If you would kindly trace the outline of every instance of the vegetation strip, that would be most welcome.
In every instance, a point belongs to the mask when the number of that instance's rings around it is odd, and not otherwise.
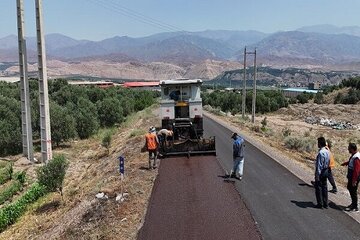
[[[23,187],[26,179],[26,172],[24,171],[20,172],[15,173],[15,177],[14,179],[4,190],[0,192],[0,204],[4,204],[3,203],[11,198],[17,193],[22,190]]]
[[[48,193],[58,191],[62,192],[62,186],[68,163],[64,156],[55,156],[48,164],[41,167],[37,169],[37,174],[38,182],[34,183],[19,199],[3,207],[0,211],[0,232],[4,231],[7,227],[11,225],[26,212],[28,205],[29,205]],[[25,179],[25,175],[23,172],[16,174],[16,178],[19,183],[24,183]]]
[[[12,179],[13,171],[13,165],[14,164],[10,163],[5,166],[5,167],[0,169],[0,184],[3,184]]]
[[[18,200],[8,205],[1,209],[0,210],[0,229],[1,233],[4,230],[10,225],[16,222],[17,219],[24,214],[26,210],[28,205],[34,202],[47,193],[46,188],[46,187],[41,185],[38,183],[34,183],[26,193],[21,196]]]

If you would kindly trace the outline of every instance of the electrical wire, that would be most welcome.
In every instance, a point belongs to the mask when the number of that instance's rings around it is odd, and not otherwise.
[[[112,11],[124,16],[128,17],[137,21],[163,30],[172,32],[177,31],[185,31],[181,29],[169,24],[163,23],[159,21],[136,12],[130,9],[124,7],[116,2],[111,1],[107,0],[108,1],[102,0],[88,0],[91,2],[97,5],[110,11]]]

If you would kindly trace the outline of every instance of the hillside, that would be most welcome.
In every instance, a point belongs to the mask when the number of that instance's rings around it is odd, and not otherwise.
[[[260,63],[272,66],[293,67],[318,67],[322,68],[340,64],[344,66],[353,62],[360,62],[360,44],[359,27],[337,27],[329,25],[320,25],[301,28],[296,31],[278,32],[270,34],[254,31],[241,31],[209,30],[197,32],[168,32],[156,34],[147,37],[133,38],[125,36],[117,36],[99,41],[78,40],[59,34],[50,34],[46,36],[46,44],[48,57],[52,59],[71,61],[77,59],[93,58],[101,55],[105,61],[107,57],[111,60],[113,55],[123,55],[144,62],[168,62],[178,64],[198,63],[208,59],[225,61],[235,59],[242,60],[243,49],[246,45],[249,49],[258,48],[258,58]],[[14,34],[0,39],[0,48],[3,52],[1,62],[13,61],[16,54],[17,38]],[[36,51],[36,39],[32,37],[27,37],[27,46],[29,51]]]
[[[133,79],[156,80],[187,77],[192,78],[212,79],[218,75],[223,71],[242,67],[239,63],[209,60],[195,64],[183,66],[174,64],[161,62],[143,63],[135,61],[118,62],[98,60],[94,56],[94,60],[68,62],[55,60],[48,61],[48,75],[52,77],[70,76],[88,76],[104,78],[127,79]],[[13,66],[6,69],[3,74],[11,76],[18,74],[18,66]],[[37,76],[37,64],[30,64],[29,69],[31,76]]]
[[[337,27],[329,25],[320,25],[301,28],[297,31],[278,32],[270,34],[254,31],[209,30],[197,32],[168,32],[156,34],[147,37],[133,38],[125,36],[117,36],[99,41],[79,40],[59,34],[50,34],[46,36],[47,56],[50,76],[71,76],[78,75],[82,76],[127,79],[139,79],[152,80],[179,77],[210,79],[223,79],[228,82],[230,78],[234,80],[241,78],[223,71],[242,69],[243,47],[247,45],[250,52],[257,47],[257,58],[258,66],[268,66],[275,69],[308,69],[308,72],[292,73],[287,74],[288,70],[284,70],[282,75],[278,76],[266,71],[259,71],[259,80],[290,86],[304,85],[307,81],[318,81],[326,84],[339,82],[342,78],[358,74],[360,62],[360,39],[358,32],[359,27]],[[14,34],[0,39],[0,62],[7,63],[14,63],[18,62],[17,43],[17,38]],[[30,63],[37,62],[35,38],[27,37],[28,59]],[[11,76],[18,73],[16,67],[3,69],[2,76]],[[34,72],[36,65],[30,65],[29,69]],[[248,57],[248,65],[251,65],[252,57]],[[327,72],[333,72],[335,76],[328,76]]]
[[[324,71],[307,69],[293,68],[285,68],[281,69],[268,67],[258,67],[257,70],[257,76],[258,84],[261,85],[287,86],[290,87],[307,87],[309,83],[317,82],[322,85],[326,85],[339,84],[343,79],[348,77],[357,76],[358,74],[350,72],[342,71]],[[243,69],[239,68],[241,69],[235,70],[225,71],[209,82],[211,84],[228,85],[231,79],[233,86],[241,86],[243,79]],[[248,81],[253,81],[253,68],[250,68],[247,73],[248,73]]]
[[[63,198],[57,193],[50,194],[31,206],[27,214],[16,223],[0,234],[0,239],[23,239],[25,235],[29,239],[136,239],[137,231],[143,220],[148,201],[157,171],[147,171],[147,154],[140,151],[143,135],[149,126],[158,124],[158,119],[152,113],[154,109],[148,109],[133,116],[125,123],[117,129],[115,129],[109,155],[106,154],[106,149],[100,145],[103,131],[90,139],[72,142],[67,147],[55,149],[54,154],[64,154],[70,163],[64,182]],[[125,166],[126,176],[123,183],[123,190],[127,195],[123,202],[115,201],[116,195],[121,193],[120,177],[118,171],[118,157],[121,153],[126,158]],[[25,169],[28,175],[34,175],[34,170],[38,165],[28,165],[19,155],[10,159],[14,162],[16,171]],[[103,190],[109,196],[108,200],[97,199],[94,195]]]

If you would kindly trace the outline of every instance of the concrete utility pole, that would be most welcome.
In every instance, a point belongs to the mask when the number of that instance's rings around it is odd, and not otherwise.
[[[245,116],[246,100],[246,48],[245,46],[244,53],[244,78],[243,87],[242,96],[243,94],[242,99],[242,117],[244,120]]]
[[[40,104],[40,121],[41,143],[41,148],[42,162],[48,163],[47,162],[52,159],[52,151],[51,136],[50,121],[49,104],[48,93],[48,89],[47,68],[46,61],[45,40],[43,30],[42,0],[35,0],[36,16],[37,41],[38,57],[38,76],[39,82]]]
[[[29,86],[27,66],[27,62],[26,45],[24,23],[24,7],[23,0],[17,0],[17,15],[18,37],[19,65],[20,79],[20,87],[21,95],[20,93],[21,103],[21,111],[22,131],[22,135],[23,155],[29,159],[32,163],[34,161],[33,150],[32,128],[31,123],[30,101]]]
[[[253,91],[252,108],[252,123],[255,123],[255,119],[256,103],[256,76],[257,72],[256,61],[256,50],[255,48],[254,55],[254,74]]]
[[[254,55],[254,77],[253,90],[252,109],[252,123],[256,122],[255,121],[255,115],[256,97],[256,48],[254,52],[247,52],[245,46],[244,53],[244,80],[243,89],[242,108],[242,117],[245,118],[246,99],[246,56],[247,54],[252,55]]]

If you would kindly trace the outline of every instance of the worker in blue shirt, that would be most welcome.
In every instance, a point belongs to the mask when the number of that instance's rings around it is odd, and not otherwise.
[[[327,182],[330,160],[330,154],[326,147],[326,141],[324,137],[319,137],[318,140],[318,144],[319,150],[318,154],[316,158],[315,167],[315,191],[317,203],[316,207],[321,209],[324,208],[328,208],[328,197]]]
[[[234,163],[231,175],[229,176],[232,178],[236,178],[240,180],[241,180],[243,175],[244,157],[244,139],[236,133],[233,133],[231,138],[234,140],[233,143],[233,161]],[[238,177],[237,175],[238,172]]]

